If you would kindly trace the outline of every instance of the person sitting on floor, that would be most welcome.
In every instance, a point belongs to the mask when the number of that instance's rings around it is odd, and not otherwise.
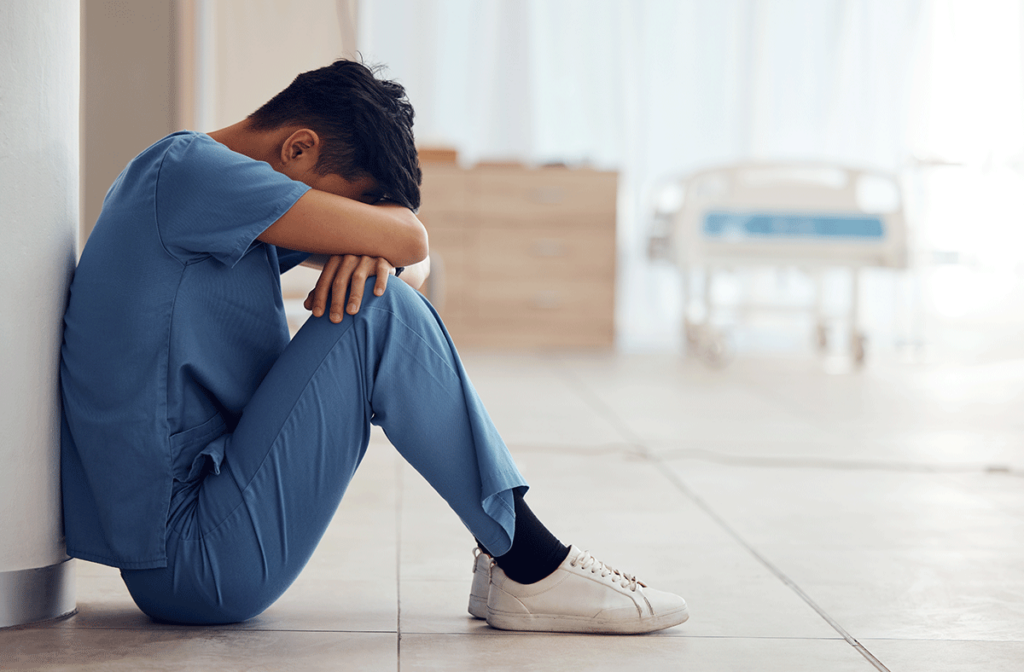
[[[217,624],[243,621],[264,612],[292,583],[315,550],[367,448],[371,424],[381,426],[397,450],[443,497],[478,541],[469,611],[498,629],[636,634],[671,627],[688,619],[683,598],[653,589],[573,546],[566,547],[535,517],[523,498],[528,488],[469,380],[443,323],[418,289],[429,273],[427,232],[416,217],[421,177],[412,131],[413,111],[402,87],[357,62],[341,60],[303,75],[245,120],[209,134],[182,130],[156,142],[132,160],[110,188],[73,280],[66,316],[61,362],[63,499],[68,554],[119,568],[134,601],[150,618],[172,623]],[[279,274],[319,254],[323,271],[305,303],[312,315],[290,339],[282,304]]]

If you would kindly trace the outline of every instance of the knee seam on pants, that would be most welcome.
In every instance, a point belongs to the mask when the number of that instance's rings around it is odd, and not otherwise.
[[[398,313],[383,307],[368,307],[367,311],[386,313],[390,315],[425,345],[436,358],[442,361],[445,367],[453,374],[460,378],[458,371],[451,367],[447,361],[444,355],[436,351],[426,339],[422,337],[418,330],[404,320]]]

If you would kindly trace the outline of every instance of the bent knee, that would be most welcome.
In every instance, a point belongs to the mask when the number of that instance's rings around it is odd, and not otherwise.
[[[390,278],[383,294],[379,297],[372,294],[376,278],[371,277],[367,282],[364,297],[371,297],[369,301],[364,300],[364,305],[370,306],[378,304],[391,306],[400,311],[409,311],[420,314],[427,314],[431,313],[428,302],[425,297],[399,278]]]

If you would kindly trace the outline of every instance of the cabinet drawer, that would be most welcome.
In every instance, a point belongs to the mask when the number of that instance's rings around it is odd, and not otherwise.
[[[507,282],[480,282],[475,299],[477,309],[474,318],[468,322],[464,333],[466,345],[488,345],[498,347],[560,347],[569,346],[606,347],[612,345],[614,338],[613,284],[578,282],[524,282],[513,285]]]
[[[526,322],[491,323],[465,322],[449,327],[454,339],[460,346],[515,349],[524,348],[608,348],[614,344],[614,326],[610,320],[599,324],[569,319],[556,315]]]
[[[614,301],[614,288],[612,282],[525,280],[514,282],[485,279],[475,284],[476,316],[485,321],[509,318],[519,320],[546,315],[571,315],[577,318],[604,319],[605,314],[610,322]]]
[[[489,347],[542,347],[612,346],[614,336],[615,227],[617,178],[616,173],[558,168],[530,170],[521,166],[482,166],[469,170],[424,160],[421,219],[428,230],[434,266],[430,296],[458,344]]]
[[[482,276],[492,279],[516,282],[525,279],[580,279],[593,280],[614,278],[615,257],[614,220],[608,219],[590,229],[578,226],[574,229],[529,227],[513,228],[486,227],[479,230],[479,256]]]
[[[505,168],[481,168],[473,172],[470,189],[473,207],[480,215],[480,226],[506,226],[510,223],[561,226],[589,225],[596,220],[605,222],[616,213],[617,174],[586,170],[552,169],[528,170]]]

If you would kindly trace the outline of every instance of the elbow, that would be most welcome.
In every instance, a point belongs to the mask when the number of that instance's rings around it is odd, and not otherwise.
[[[417,263],[429,257],[429,240],[427,232],[421,225],[420,228],[420,232],[417,241],[415,252]]]
[[[429,254],[429,241],[427,231],[419,221],[415,218],[414,225],[410,227],[402,254],[401,263],[395,264],[398,266],[409,266],[419,262],[427,258]]]

